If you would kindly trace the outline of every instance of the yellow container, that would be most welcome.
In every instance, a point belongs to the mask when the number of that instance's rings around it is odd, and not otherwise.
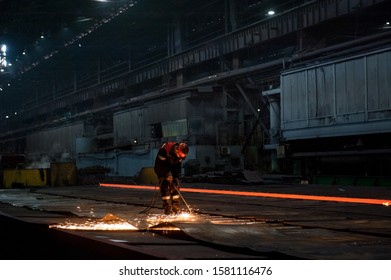
[[[11,188],[17,186],[43,186],[47,185],[48,179],[48,174],[47,169],[23,169],[7,170],[7,169],[3,171],[3,186],[6,188]]]
[[[77,183],[77,170],[76,166],[74,162],[66,162],[62,163],[51,163],[50,167],[51,171],[50,176],[51,186],[63,186],[76,185]]]
[[[140,171],[137,178],[136,177],[136,182],[139,184],[156,185],[158,184],[158,180],[157,176],[154,171],[154,168],[152,167],[143,167]]]

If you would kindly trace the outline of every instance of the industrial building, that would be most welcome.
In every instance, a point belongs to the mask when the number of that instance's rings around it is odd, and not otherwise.
[[[77,1],[55,1],[51,4],[38,0],[27,4],[16,1],[10,4],[1,2],[0,39],[2,46],[0,83],[0,153],[3,158],[23,155],[25,161],[14,164],[11,168],[49,168],[55,164],[73,164],[79,170],[97,167],[104,169],[107,176],[115,178],[133,177],[153,165],[157,149],[166,141],[185,141],[191,148],[184,165],[184,174],[190,176],[208,172],[253,170],[263,174],[284,174],[314,184],[337,184],[391,186],[391,0],[357,0],[271,1],[267,0],[131,1]],[[40,174],[43,184],[48,184],[47,176]]]
[[[0,219],[1,259],[22,260],[139,260],[206,260],[216,266],[216,260],[243,260],[248,267],[251,260],[390,260],[391,200],[391,0],[294,0],[282,1],[260,0],[33,0],[2,0],[0,4]],[[152,168],[159,148],[166,141],[185,141],[191,149],[184,162],[179,194],[182,207],[177,215],[164,215],[162,209],[162,196]],[[341,267],[352,276],[352,272],[386,275],[387,264],[381,263],[379,269],[352,269],[344,263]],[[342,271],[328,265],[321,271]],[[280,268],[292,275],[295,270]]]

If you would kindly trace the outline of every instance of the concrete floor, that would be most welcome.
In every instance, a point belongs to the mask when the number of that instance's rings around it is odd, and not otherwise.
[[[311,259],[332,260],[391,259],[391,207],[385,205],[391,201],[391,187],[331,186],[288,184],[256,185],[231,185],[196,183],[183,183],[181,192],[192,211],[188,217],[163,217],[158,190],[153,185],[146,189],[92,186],[73,186],[0,189],[1,259],[209,259]],[[345,202],[334,202],[335,197],[370,198],[375,201]],[[120,223],[130,226],[117,230],[107,230],[94,226]],[[281,198],[281,194],[298,194],[306,197]],[[217,193],[223,190],[232,190],[232,193]],[[76,224],[79,229],[69,229]],[[186,211],[186,205],[181,204]]]

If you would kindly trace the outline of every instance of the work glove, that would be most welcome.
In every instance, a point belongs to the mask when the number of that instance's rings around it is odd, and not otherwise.
[[[173,182],[173,177],[171,172],[167,173],[167,174],[165,178],[165,180],[169,182],[169,183]]]

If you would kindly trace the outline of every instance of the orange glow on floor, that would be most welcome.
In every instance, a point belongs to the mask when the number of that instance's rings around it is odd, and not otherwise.
[[[181,187],[180,192],[206,193],[220,195],[233,195],[237,196],[258,197],[274,198],[291,199],[308,200],[325,201],[338,202],[351,203],[374,204],[387,206],[391,205],[391,201],[387,200],[367,198],[338,197],[332,196],[320,196],[310,195],[292,194],[276,193],[254,192],[241,191],[223,190],[203,189],[191,188],[187,188]],[[154,190],[158,187],[152,186],[134,185],[116,184],[100,183],[100,186],[105,187],[128,188],[133,189],[137,189]]]

